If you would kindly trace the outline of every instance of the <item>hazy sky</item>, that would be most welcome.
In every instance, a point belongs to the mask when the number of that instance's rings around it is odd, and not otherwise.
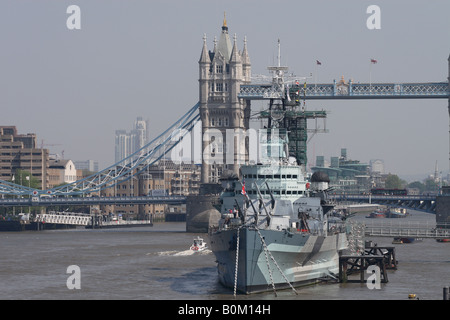
[[[65,157],[75,160],[95,159],[104,168],[114,163],[114,133],[116,129],[130,130],[137,116],[150,119],[151,131],[155,137],[198,102],[198,64],[203,42],[202,37],[206,32],[208,48],[212,50],[214,35],[219,37],[225,10],[230,34],[236,33],[240,50],[246,35],[253,74],[268,74],[266,67],[275,63],[278,38],[282,42],[282,63],[298,76],[306,76],[317,70],[318,83],[330,83],[343,77],[359,82],[369,82],[370,57],[378,60],[371,73],[372,82],[447,82],[450,47],[450,0],[423,1],[409,0],[351,0],[284,1],[250,0],[231,1],[197,0],[122,1],[112,0],[67,1],[57,0],[1,0],[0,5],[0,125],[16,125],[20,133],[36,133],[39,143],[43,140],[53,154],[64,152]],[[308,151],[311,161],[317,155],[338,156],[341,148],[347,148],[348,157],[366,162],[376,158],[384,159],[387,172],[408,175],[433,173],[436,160],[445,175],[449,168],[449,130],[448,101],[441,100],[307,101],[307,109],[328,109],[327,129],[329,133],[316,135],[311,140]],[[81,10],[81,30],[69,30],[66,25],[68,5],[77,4]],[[369,30],[365,24],[369,16],[366,12],[368,5],[378,5],[381,10],[381,30]],[[319,68],[315,66],[316,59],[323,63]]]

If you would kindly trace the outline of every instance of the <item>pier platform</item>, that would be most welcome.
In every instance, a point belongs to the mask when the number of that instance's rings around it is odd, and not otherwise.
[[[366,274],[369,278],[370,274],[367,271],[369,266],[373,266],[374,265],[378,267],[380,271],[380,283],[388,283],[388,276],[386,270],[385,257],[382,255],[344,255],[339,258],[339,282],[344,283],[363,283],[367,281]],[[358,272],[360,275],[359,279],[349,278],[349,276]]]

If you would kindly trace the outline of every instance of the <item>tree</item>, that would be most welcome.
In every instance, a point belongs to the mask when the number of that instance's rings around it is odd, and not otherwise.
[[[385,188],[388,189],[403,189],[406,184],[406,182],[398,177],[397,175],[393,174],[389,174],[386,179],[385,184]]]
[[[434,180],[430,178],[429,178],[424,181],[425,187],[425,191],[428,192],[438,192],[439,188],[439,183]]]
[[[419,194],[422,194],[425,190],[425,184],[419,181],[414,181],[416,182],[413,182],[407,185],[408,188],[415,188],[419,190]]]
[[[12,182],[16,184],[37,189],[38,189],[42,186],[41,185],[38,179],[32,176],[30,172],[24,170],[18,169],[15,172],[11,181]]]

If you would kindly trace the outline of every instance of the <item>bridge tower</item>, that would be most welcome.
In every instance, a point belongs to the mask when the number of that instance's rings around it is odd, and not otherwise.
[[[239,176],[239,164],[244,164],[248,157],[248,148],[243,137],[249,127],[250,101],[238,98],[241,84],[249,84],[251,80],[251,65],[247,49],[247,42],[245,38],[242,53],[238,49],[236,35],[234,35],[233,44],[230,39],[226,18],[224,17],[222,28],[219,40],[214,39],[214,47],[212,51],[208,51],[205,34],[203,38],[203,46],[199,62],[199,91],[200,113],[202,124],[202,183],[217,183],[224,170],[230,170]]]

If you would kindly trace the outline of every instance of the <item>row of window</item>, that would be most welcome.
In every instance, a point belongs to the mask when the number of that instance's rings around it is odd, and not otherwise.
[[[283,175],[277,174],[272,175],[254,174],[248,174],[243,176],[244,178],[255,179],[297,179],[298,177],[298,175],[294,174],[281,174]]]
[[[32,153],[15,152],[2,152],[1,155],[4,156],[15,156],[19,155],[23,157],[28,156],[36,156],[41,157],[42,155],[42,153]],[[2,149],[4,149],[3,147]]]
[[[211,117],[210,122],[211,127],[228,127],[229,125],[229,118],[227,117]]]
[[[217,64],[215,66],[215,73],[219,74],[223,74],[224,69],[223,65]],[[242,71],[245,77],[246,73],[246,68],[243,68]],[[226,72],[228,75],[229,73],[229,69],[227,65]]]
[[[275,195],[300,195],[304,194],[304,192],[300,190],[271,190],[272,194]],[[247,190],[246,193],[250,195],[256,195],[258,194],[257,190]],[[260,190],[261,194],[264,195],[270,195],[270,192],[267,190]]]
[[[215,82],[217,83],[213,83],[210,87],[211,92],[228,92],[228,84],[226,81],[225,83],[221,82]]]

